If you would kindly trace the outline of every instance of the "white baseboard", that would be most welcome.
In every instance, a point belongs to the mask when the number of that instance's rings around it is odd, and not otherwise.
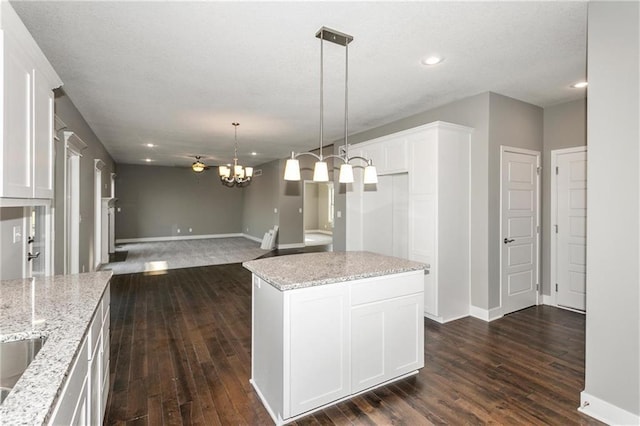
[[[333,232],[331,231],[319,229],[314,229],[312,230],[305,230],[305,233],[316,233],[328,235],[333,235]]]
[[[500,308],[493,308],[488,310],[484,309],[471,305],[469,311],[470,316],[483,320],[483,321],[490,322],[503,317],[503,315]]]
[[[245,238],[251,240],[255,242],[262,243],[262,239],[248,234],[240,234]]]
[[[278,244],[277,248],[280,249],[303,248],[305,247],[305,243],[291,243],[289,244]]]
[[[433,321],[443,324],[444,322],[443,318],[439,316],[436,316],[426,312],[424,312],[424,317]]]
[[[200,239],[225,238],[240,237],[244,237],[246,234],[238,233],[231,233],[229,234],[217,234],[195,235],[182,235],[159,237],[128,238],[122,239],[116,239],[116,244],[125,243],[151,242],[166,241],[193,240]]]
[[[604,423],[612,425],[636,425],[640,424],[640,416],[632,413],[594,396],[584,391],[581,394],[581,403],[577,410]]]
[[[542,304],[545,305],[553,306],[557,306],[555,302],[555,297],[554,297],[550,295],[546,295],[542,294]]]

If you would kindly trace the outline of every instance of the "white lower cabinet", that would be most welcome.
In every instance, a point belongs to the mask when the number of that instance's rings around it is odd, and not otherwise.
[[[83,343],[65,384],[61,395],[49,423],[51,425],[83,425],[87,424],[87,408],[88,374],[88,344],[86,338]]]
[[[294,416],[348,395],[350,374],[349,349],[350,320],[349,287],[345,285],[333,285],[308,288],[304,291],[292,292],[289,301],[289,321],[290,349],[288,353],[288,363],[290,367],[290,415]]]
[[[105,294],[97,308],[86,335],[59,397],[48,424],[52,426],[65,425],[99,425],[103,423],[105,403],[108,395],[108,382],[109,356],[104,357],[105,342],[109,340],[109,303],[110,285],[106,286]],[[107,375],[105,389],[105,371]]]
[[[286,291],[281,291],[254,275],[253,280],[252,363],[252,383],[275,422],[280,425],[293,418],[415,371],[424,366],[423,270]]]

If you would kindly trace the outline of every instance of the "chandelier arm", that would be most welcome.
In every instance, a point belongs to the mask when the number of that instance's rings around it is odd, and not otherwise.
[[[304,155],[309,155],[314,157],[319,161],[323,161],[323,159],[322,155],[318,155],[310,152],[304,152],[300,153],[296,153],[298,154],[291,153],[293,154],[292,157],[294,159]]]
[[[346,164],[348,164],[348,160],[347,158],[340,155],[334,154],[332,154],[325,157],[324,157],[325,159],[332,158],[337,158],[341,160]]]
[[[360,156],[352,156],[354,157],[349,157],[346,162],[350,162],[353,160],[361,160],[368,164],[369,165],[373,165],[373,161],[364,157]]]

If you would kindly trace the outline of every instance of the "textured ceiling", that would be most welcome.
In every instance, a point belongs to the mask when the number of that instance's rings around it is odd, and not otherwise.
[[[11,1],[12,4],[65,83],[63,88],[117,163],[142,163],[146,157],[155,160],[152,164],[188,166],[196,155],[202,155],[208,165],[229,162],[233,153],[233,121],[241,122],[238,133],[240,163],[257,165],[289,154],[318,146],[320,43],[314,34],[323,25],[354,36],[349,48],[349,133],[356,133],[472,95],[492,91],[543,107],[586,96],[584,90],[571,89],[569,85],[586,77],[586,2],[207,2]],[[325,143],[342,138],[344,121],[344,47],[325,42]],[[444,62],[431,68],[420,64],[422,57],[436,53],[446,57]]]

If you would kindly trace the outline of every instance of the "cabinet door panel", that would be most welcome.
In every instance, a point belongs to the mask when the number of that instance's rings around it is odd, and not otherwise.
[[[350,390],[350,365],[349,361],[350,319],[349,293],[347,285],[332,285],[293,291],[290,295],[290,346],[289,350],[290,364],[290,412],[288,418],[348,395]]]
[[[352,309],[352,342],[351,346],[352,364],[352,394],[373,386],[385,380],[385,339],[386,335],[384,302],[377,302],[357,307]]]
[[[386,312],[386,327],[389,331],[386,344],[387,350],[386,356],[387,366],[387,373],[392,377],[411,372],[424,366],[424,337],[423,294],[416,294],[396,299],[388,302]]]
[[[53,92],[49,88],[47,82],[36,73],[34,73],[34,139],[33,144],[34,150],[33,154],[34,176],[34,198],[53,198],[54,186],[53,188],[54,156],[53,136],[54,98]]]
[[[2,172],[3,177],[2,182],[1,195],[5,197],[32,197],[31,128],[31,94],[32,88],[31,69],[25,59],[16,51],[17,47],[11,43],[11,39],[7,38],[5,42],[4,73],[4,126]]]

